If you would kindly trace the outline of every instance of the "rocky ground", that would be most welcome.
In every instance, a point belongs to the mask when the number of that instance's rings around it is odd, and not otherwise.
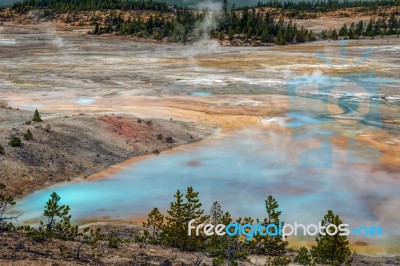
[[[0,182],[7,186],[7,191],[16,196],[21,196],[33,191],[61,182],[69,181],[79,177],[84,178],[92,174],[97,173],[113,165],[133,157],[151,153],[155,156],[164,150],[180,145],[201,140],[212,132],[212,128],[200,127],[193,124],[176,121],[156,120],[143,120],[133,117],[112,115],[91,115],[83,114],[67,116],[61,115],[43,115],[43,122],[32,122],[28,124],[24,123],[31,120],[34,113],[10,108],[3,104],[0,110],[0,144],[4,149],[4,154],[0,154]],[[19,137],[22,141],[22,147],[12,147],[8,144],[13,137]],[[24,135],[28,129],[33,133],[33,139],[25,140]]]

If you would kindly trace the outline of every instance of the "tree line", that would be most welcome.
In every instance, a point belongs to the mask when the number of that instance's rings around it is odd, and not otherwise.
[[[133,230],[126,240],[113,233],[104,233],[99,229],[93,230],[88,228],[82,229],[71,223],[70,206],[60,204],[60,196],[54,192],[50,195],[50,199],[46,202],[39,226],[34,227],[28,226],[17,227],[12,223],[20,216],[7,216],[7,208],[15,204],[14,198],[1,192],[6,187],[0,183],[0,233],[6,231],[16,231],[24,233],[34,242],[52,241],[50,239],[58,239],[66,241],[75,241],[76,245],[74,258],[80,261],[82,253],[82,247],[86,245],[95,249],[98,243],[108,241],[108,248],[119,248],[123,243],[134,242],[139,244],[140,248],[146,248],[149,244],[177,248],[182,251],[199,252],[212,258],[213,265],[236,265],[240,261],[246,261],[249,254],[268,255],[266,265],[287,265],[293,261],[302,265],[312,265],[319,264],[336,265],[349,264],[351,260],[351,252],[349,248],[349,243],[346,236],[319,233],[316,237],[314,246],[309,249],[303,247],[297,251],[297,255],[292,259],[288,254],[290,249],[287,241],[278,236],[264,235],[257,234],[252,240],[248,241],[239,236],[217,235],[207,236],[203,233],[188,235],[188,225],[191,220],[196,219],[196,225],[203,223],[209,223],[215,226],[219,224],[228,225],[235,222],[239,224],[251,224],[260,222],[264,226],[284,224],[281,218],[282,213],[279,209],[278,201],[270,195],[265,199],[265,218],[260,220],[249,217],[234,219],[229,212],[224,212],[219,202],[212,203],[211,210],[207,214],[200,200],[199,195],[192,187],[187,187],[185,194],[178,190],[173,196],[173,200],[165,215],[160,212],[158,208],[154,208],[148,215],[143,227]],[[333,224],[337,226],[343,223],[338,215],[337,216],[330,209],[321,221],[322,226]],[[273,231],[278,229],[268,229]]]
[[[339,31],[339,36],[347,37],[350,39],[356,39],[361,36],[369,36],[371,37],[385,35],[396,35],[400,34],[400,19],[398,15],[397,16],[393,13],[387,18],[370,19],[368,23],[361,20],[357,23],[352,23],[349,27],[345,24]]]
[[[106,33],[115,33],[118,35],[132,35],[143,38],[150,38],[160,40],[167,37],[169,41],[176,42],[186,42],[194,39],[204,34],[204,31],[197,29],[198,25],[202,23],[204,19],[204,13],[198,12],[194,12],[186,8],[177,9],[173,17],[167,16],[160,14],[151,15],[147,18],[143,18],[142,16],[132,17],[126,20],[119,14],[111,14],[105,18],[103,25],[96,23],[95,27],[91,34],[98,35]]]
[[[91,33],[95,35],[100,35],[106,33],[114,33],[118,35],[131,35],[158,40],[165,38],[169,41],[185,43],[196,40],[206,35],[222,41],[227,40],[231,41],[237,39],[245,43],[250,42],[257,41],[261,43],[275,43],[281,45],[289,43],[313,41],[316,37],[314,33],[303,27],[299,27],[290,20],[288,21],[281,18],[277,20],[272,15],[255,12],[255,9],[244,9],[241,15],[234,11],[218,13],[210,13],[205,11],[193,10],[186,8],[177,9],[173,17],[167,16],[160,14],[152,15],[147,19],[140,17],[131,18],[124,20],[120,14],[110,14],[104,21],[103,25],[97,23],[94,30]],[[205,19],[216,22],[206,28],[202,27]]]
[[[165,12],[169,12],[173,10],[174,6],[165,2],[158,2],[150,0],[81,0],[24,0],[14,4],[13,9],[19,12],[25,12],[34,9],[51,9],[56,12],[86,11],[103,10],[118,10],[131,11],[145,10]]]
[[[367,22],[361,20],[357,23],[352,23],[349,25],[345,24],[338,30],[334,29],[324,30],[319,34],[321,39],[325,40],[327,39],[338,40],[339,38],[346,39],[358,39],[361,37],[371,37],[389,35],[400,35],[400,17],[393,12],[388,18],[380,18],[376,19],[372,18]]]
[[[334,0],[320,1],[322,0],[312,1],[284,1],[272,0],[267,2],[263,1],[258,3],[256,7],[267,7],[276,8],[284,10],[290,10],[312,12],[327,12],[334,11],[342,9],[351,8],[362,8],[363,11],[370,10],[376,10],[380,7],[387,7],[400,6],[400,0],[378,0],[372,1],[366,0],[344,1]]]
[[[239,224],[251,224],[260,222],[263,226],[274,225],[278,228],[280,224],[284,224],[281,218],[282,213],[279,209],[278,201],[270,195],[265,199],[265,218],[260,220],[249,217],[234,219],[229,212],[224,212],[219,202],[213,202],[209,214],[204,210],[199,198],[199,192],[195,192],[192,187],[188,187],[184,194],[179,189],[174,195],[174,199],[171,203],[166,215],[162,214],[158,208],[154,208],[148,215],[147,221],[143,223],[143,233],[142,242],[177,248],[183,251],[195,251],[204,253],[213,258],[213,265],[236,265],[240,261],[246,261],[249,254],[268,255],[266,265],[287,265],[293,262],[303,265],[325,264],[330,265],[339,265],[351,263],[349,244],[346,236],[323,234],[318,234],[315,239],[316,243],[310,250],[303,246],[292,260],[288,254],[290,249],[287,242],[278,236],[265,235],[257,234],[250,242],[239,236],[217,235],[207,236],[203,233],[188,235],[189,223],[192,219],[196,220],[194,226],[204,223],[208,223],[214,226],[221,224],[228,225],[235,222]],[[325,226],[330,224],[339,225],[343,223],[340,217],[329,210],[322,220],[320,225]]]
[[[228,12],[224,12],[218,21],[218,25],[216,31],[214,31],[214,37],[219,37],[220,39],[224,39],[226,35],[230,39],[237,37],[247,40],[257,40],[266,43],[275,43],[281,45],[289,43],[300,42],[300,43],[315,40],[315,34],[304,27],[299,27],[290,20],[285,20],[281,17],[278,19],[268,13],[257,12],[254,8],[249,9],[245,8],[239,13],[234,11]]]

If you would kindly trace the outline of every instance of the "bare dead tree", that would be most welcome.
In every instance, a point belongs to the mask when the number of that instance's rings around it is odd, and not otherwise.
[[[21,214],[14,216],[7,215],[7,208],[13,205],[15,205],[14,197],[0,193],[0,231],[3,231],[10,227],[10,225],[11,221],[16,220],[22,215],[23,214]],[[4,189],[6,187],[4,184],[0,183],[0,190]]]

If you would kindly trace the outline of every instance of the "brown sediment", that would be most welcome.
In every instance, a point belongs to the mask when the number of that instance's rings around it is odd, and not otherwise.
[[[383,169],[393,171],[400,172],[400,137],[396,136],[383,131],[373,134],[360,134],[357,139],[361,142],[376,148],[380,153],[380,160],[379,167]]]
[[[233,57],[231,56],[219,56],[218,58],[206,57],[201,57],[197,58],[197,62],[199,66],[207,67],[211,67],[236,70],[246,70],[248,71],[265,67],[278,66],[282,66],[298,64],[315,64],[319,63],[313,55],[306,56],[308,55],[285,54],[284,57],[281,53],[271,54],[273,53],[263,54],[259,54],[252,53],[248,54],[238,54]]]

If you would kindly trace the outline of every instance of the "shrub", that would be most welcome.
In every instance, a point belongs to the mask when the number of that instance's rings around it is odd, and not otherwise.
[[[266,264],[268,266],[285,266],[290,264],[291,263],[291,259],[288,257],[282,256],[284,257],[276,257],[267,259]]]
[[[108,247],[111,248],[118,249],[120,245],[122,242],[121,238],[119,237],[118,236],[116,233],[112,233],[108,238]]]
[[[171,143],[171,144],[175,142],[175,141],[172,137],[168,137],[165,139],[167,143]]]
[[[51,127],[50,124],[47,124],[44,129],[45,132],[50,132],[51,131]]]
[[[33,228],[29,226],[26,226],[22,228],[27,234],[27,235],[32,241],[39,242],[46,240],[47,238],[46,232],[41,228],[37,229]]]
[[[15,147],[20,147],[22,144],[21,139],[17,137],[14,136],[10,142],[9,143],[10,146]]]
[[[24,139],[27,140],[32,140],[33,139],[33,135],[31,131],[29,130],[31,129],[27,129],[26,133],[24,135]]]
[[[42,121],[41,116],[38,110],[36,109],[34,113],[34,115],[32,119],[32,121],[37,122],[42,122],[43,120]]]
[[[307,248],[303,247],[301,247],[296,257],[294,258],[294,262],[299,264],[302,265],[313,265],[313,262],[311,257]]]
[[[79,260],[80,258],[81,252],[83,245],[89,245],[93,248],[95,248],[98,242],[104,239],[104,235],[101,232],[100,227],[95,230],[89,229],[90,228],[85,228],[82,232],[77,234],[78,247],[77,246],[75,258]]]
[[[214,266],[221,266],[225,264],[225,262],[224,258],[218,257],[214,258],[213,257],[212,264]]]

